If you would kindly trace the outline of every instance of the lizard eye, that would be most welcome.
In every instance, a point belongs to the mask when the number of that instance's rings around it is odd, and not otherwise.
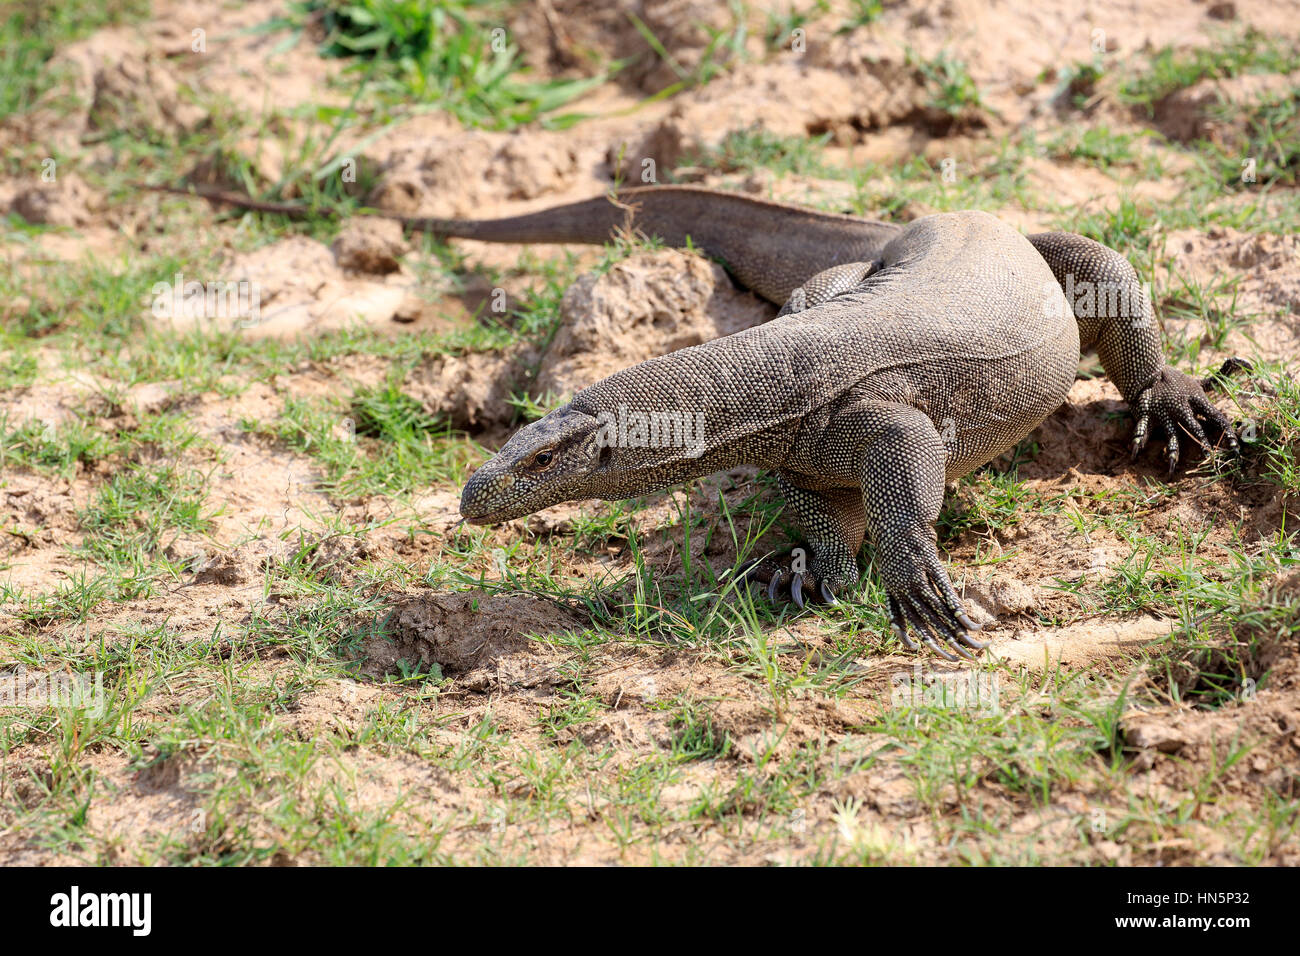
[[[554,459],[554,449],[545,449],[538,452],[534,455],[529,463],[529,468],[541,470],[550,466]]]

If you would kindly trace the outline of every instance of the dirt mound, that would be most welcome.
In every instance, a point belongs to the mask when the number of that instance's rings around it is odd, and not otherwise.
[[[73,227],[85,226],[95,222],[102,207],[102,198],[75,173],[68,172],[57,176],[54,181],[20,186],[10,200],[9,211],[34,224]]]
[[[1244,136],[1241,118],[1234,120],[1224,117],[1222,107],[1250,107],[1287,97],[1294,98],[1300,85],[1300,70],[1286,75],[1266,74],[1250,74],[1220,79],[1206,79],[1174,92],[1156,104],[1154,124],[1164,135],[1181,142],[1204,140],[1227,145]]]
[[[131,26],[107,28],[59,50],[43,69],[54,80],[52,89],[31,109],[5,124],[12,132],[26,130],[62,154],[104,131],[125,129],[146,138],[171,138],[182,132],[192,132],[210,120],[213,110],[260,118],[273,108],[283,110],[304,103],[339,103],[347,99],[329,89],[329,78],[343,68],[343,62],[320,57],[308,36],[286,46],[284,32],[256,29],[285,15],[283,0],[259,0],[235,6],[218,2],[182,3],[163,0],[154,4],[155,18]],[[268,60],[274,51],[275,70],[249,68]]]
[[[636,255],[613,265],[606,273],[582,276],[566,293],[561,305],[561,326],[545,356],[537,382],[538,394],[568,395],[630,365],[760,324],[771,316],[772,308],[751,294],[738,291],[720,266],[694,255],[670,250]]]
[[[399,672],[401,663],[420,664],[425,671],[435,664],[443,673],[456,676],[460,685],[479,691],[503,681],[526,688],[555,682],[556,674],[546,663],[550,656],[543,645],[531,640],[532,636],[558,634],[583,626],[578,614],[549,601],[526,594],[485,594],[481,592],[446,592],[402,595],[393,598],[391,610],[381,623],[381,632],[367,639],[363,648],[366,672],[377,675]]]
[[[638,93],[655,93],[681,80],[683,76],[700,75],[709,70],[721,68],[741,56],[759,56],[763,53],[762,33],[766,25],[761,10],[703,0],[621,0],[595,5],[586,0],[546,0],[536,4],[520,4],[512,9],[511,32],[518,37],[525,61],[544,74],[582,75],[613,61],[629,61],[615,77],[617,83]],[[716,37],[740,37],[739,51],[735,42],[718,43]],[[654,44],[667,55],[661,57]]]
[[[611,144],[608,160],[613,169],[621,156],[620,174],[629,181],[644,182],[647,168],[670,170],[685,158],[713,149],[734,133],[758,130],[780,137],[800,137],[829,133],[841,146],[864,141],[869,133],[901,122],[929,124],[946,131],[955,118],[927,107],[926,91],[917,71],[892,58],[879,62],[851,57],[842,44],[833,43],[829,49],[813,46],[807,56],[787,54],[774,61],[746,65],[675,102],[667,116],[633,138]]]
[[[292,338],[307,333],[318,333],[357,324],[384,325],[403,315],[417,280],[396,258],[405,248],[395,223],[379,224],[368,222],[350,225],[332,248],[299,234],[246,253],[237,254],[218,270],[217,278],[183,277],[180,290],[173,283],[149,305],[152,318],[166,327],[181,331],[200,326],[238,331],[249,338]]]
[[[1003,617],[1013,617],[1030,611],[1037,606],[1034,589],[1018,579],[999,575],[986,582],[965,581],[962,595],[968,604],[969,611],[976,623],[984,625]]]
[[[420,117],[366,148],[361,162],[370,166],[378,180],[367,201],[375,207],[396,212],[446,217],[481,217],[493,214],[492,204],[525,200],[567,192],[579,174],[581,153],[572,135],[554,131],[520,131],[501,133],[461,130],[445,119]]]
[[[425,360],[407,375],[403,390],[422,403],[426,411],[450,422],[454,427],[476,431],[509,423],[517,413],[508,401],[525,377],[525,357],[531,354],[526,348],[500,353],[440,354]]]
[[[339,267],[345,271],[368,274],[385,275],[400,271],[402,267],[400,259],[409,249],[399,222],[375,218],[352,218],[344,224],[331,247],[332,252]]]
[[[13,131],[30,135],[47,145],[55,155],[75,153],[83,142],[94,138],[100,131],[127,130],[147,140],[195,130],[207,114],[181,93],[182,84],[171,62],[136,30],[108,29],[62,50],[46,64],[46,72],[59,81],[33,110],[17,115],[5,125]]]

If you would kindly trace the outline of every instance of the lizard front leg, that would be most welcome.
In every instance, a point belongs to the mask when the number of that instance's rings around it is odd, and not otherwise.
[[[837,593],[857,579],[853,556],[865,535],[874,548],[877,568],[888,597],[889,619],[901,642],[910,650],[918,649],[908,630],[918,633],[926,645],[948,660],[971,656],[966,649],[986,647],[969,635],[979,629],[966,613],[939,556],[934,528],[943,500],[947,454],[944,444],[932,421],[914,407],[870,398],[852,401],[831,415],[819,433],[804,440],[791,462],[796,473],[783,476],[782,487],[798,511],[815,556],[810,570]],[[812,492],[796,484],[798,473],[823,475],[826,480],[852,482],[857,486]],[[765,577],[773,597],[787,573],[782,569],[779,577]],[[792,599],[802,582],[792,582]]]
[[[876,562],[888,599],[889,616],[896,635],[909,650],[918,649],[907,633],[911,627],[932,650],[948,660],[971,656],[962,645],[979,650],[988,646],[971,638],[970,632],[981,630],[966,613],[939,556],[934,528],[944,496],[946,449],[932,421],[915,408],[884,402],[859,405],[856,418],[863,440],[858,446],[856,466],[860,478],[868,536],[875,550]],[[935,638],[952,648],[947,651]]]
[[[1220,443],[1234,453],[1238,446],[1231,422],[1209,402],[1203,387],[1207,385],[1164,363],[1160,334],[1148,292],[1128,260],[1116,251],[1083,236],[1067,233],[1043,233],[1027,237],[1051,269],[1067,298],[1078,323],[1081,351],[1095,346],[1105,372],[1129,404],[1136,421],[1133,448],[1135,457],[1147,443],[1153,421],[1167,437],[1167,460],[1172,474],[1180,454],[1180,429],[1207,451]],[[1225,363],[1224,372],[1249,365],[1237,360]]]
[[[819,489],[805,488],[796,474],[783,474],[777,478],[783,496],[794,509],[806,537],[807,550],[812,552],[811,562],[801,558],[796,548],[780,556],[767,556],[750,562],[737,573],[741,580],[766,585],[768,600],[775,602],[781,589],[788,588],[789,598],[802,610],[806,599],[835,604],[835,596],[855,584],[858,576],[855,557],[864,538],[865,517],[861,492],[857,487]]]

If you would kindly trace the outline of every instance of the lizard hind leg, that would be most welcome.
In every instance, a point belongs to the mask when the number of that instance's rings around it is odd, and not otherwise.
[[[779,312],[778,317],[799,313],[839,296],[857,290],[866,279],[882,268],[882,261],[877,260],[869,262],[853,262],[831,267],[811,277],[801,286],[794,290]]]
[[[1199,381],[1164,363],[1160,331],[1149,293],[1129,261],[1120,253],[1083,236],[1066,233],[1043,233],[1027,237],[1050,267],[1077,319],[1081,350],[1095,347],[1104,369],[1129,404],[1135,421],[1132,451],[1134,458],[1148,445],[1152,424],[1165,436],[1167,464],[1172,475],[1180,458],[1180,434],[1188,437],[1207,454],[1218,447],[1234,455],[1239,450],[1232,422],[1206,398],[1211,379]],[[1242,359],[1229,359],[1219,377],[1251,367]]]

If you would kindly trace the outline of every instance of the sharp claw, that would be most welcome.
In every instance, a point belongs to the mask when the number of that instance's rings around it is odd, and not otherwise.
[[[756,569],[761,562],[761,559],[756,558],[748,560],[743,564],[737,568],[734,574],[734,580],[742,584],[748,583],[750,574]]]
[[[941,647],[928,633],[924,638],[925,643],[935,652],[945,659],[952,662],[956,662],[959,658]]]
[[[977,624],[963,611],[958,611],[955,615],[956,619],[962,626],[966,630],[972,632],[978,632],[982,630],[982,625]]]
[[[1192,412],[1201,417],[1215,434],[1214,448],[1223,450],[1230,455],[1239,455],[1240,449],[1232,422],[1202,395],[1192,395],[1189,402]]]
[[[799,573],[792,574],[791,590],[790,588],[791,597],[797,608],[802,611],[805,607],[805,603],[803,595],[803,576]]]
[[[767,600],[774,605],[777,601],[777,594],[780,582],[783,575],[778,571],[772,575],[766,591]]]
[[[820,582],[820,595],[822,600],[826,603],[830,605],[838,604],[838,600],[827,584],[825,580]]]
[[[992,641],[979,641],[974,639],[968,634],[963,632],[958,635],[960,640],[967,646],[975,650],[981,651],[989,647]]]
[[[1132,449],[1132,458],[1136,459],[1145,447],[1147,440],[1147,430],[1149,426],[1145,418],[1139,422],[1135,431]]]
[[[893,633],[908,651],[915,652],[919,650],[918,644],[912,641],[906,632],[905,628],[897,624],[892,624]]]
[[[946,618],[944,610],[930,594],[910,599],[916,610],[917,620],[921,622],[927,643],[930,647],[950,661],[956,661],[959,657],[971,661],[975,659],[966,650],[958,645],[957,640],[962,632],[952,626],[950,619]],[[930,639],[930,629],[957,653],[958,658],[946,652],[936,643]]]
[[[1222,385],[1225,379],[1239,372],[1254,372],[1254,367],[1253,363],[1236,356],[1226,359],[1218,371],[1200,380],[1203,391],[1208,392]]]
[[[974,662],[976,658],[963,647],[959,644],[948,639],[947,644],[963,659]]]

